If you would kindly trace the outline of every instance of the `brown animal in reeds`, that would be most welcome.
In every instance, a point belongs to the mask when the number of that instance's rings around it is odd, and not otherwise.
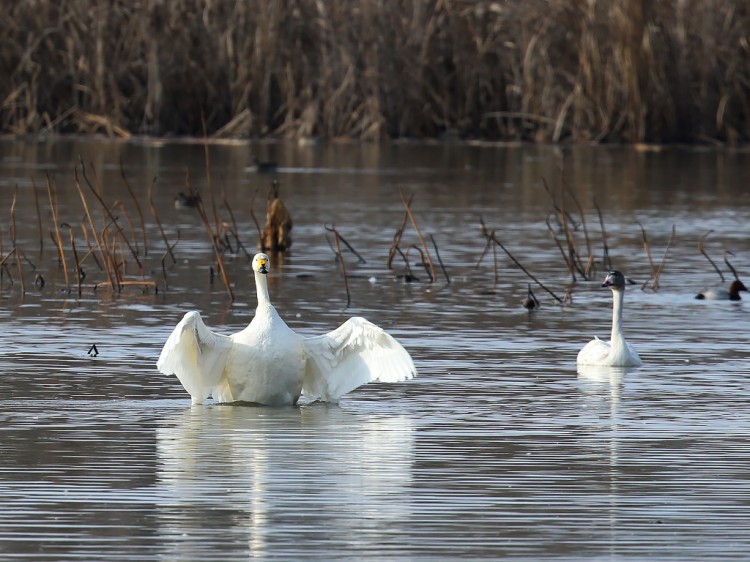
[[[261,240],[260,247],[262,251],[285,251],[292,245],[291,232],[293,225],[291,216],[283,203],[279,197],[279,186],[278,181],[274,180],[269,194],[265,224]]]

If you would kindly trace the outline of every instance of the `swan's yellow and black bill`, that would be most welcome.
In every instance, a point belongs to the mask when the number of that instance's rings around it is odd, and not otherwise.
[[[268,273],[267,264],[267,260],[262,259],[258,259],[258,268],[259,272],[263,274],[267,274]]]

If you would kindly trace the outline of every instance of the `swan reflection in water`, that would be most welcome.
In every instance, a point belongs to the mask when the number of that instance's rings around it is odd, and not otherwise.
[[[613,557],[616,552],[618,529],[618,515],[621,508],[621,493],[618,485],[622,477],[619,459],[620,436],[619,431],[619,410],[624,377],[629,373],[636,371],[637,367],[623,367],[584,365],[578,364],[577,369],[579,385],[584,396],[587,410],[596,416],[599,423],[594,422],[595,431],[590,436],[592,448],[602,448],[602,439],[607,443],[609,460],[608,481],[608,507],[607,512],[610,535],[610,547]]]
[[[350,414],[338,406],[314,404],[298,408],[273,409],[260,407],[194,406],[168,419],[157,430],[158,486],[163,497],[158,516],[170,559],[199,557],[199,553],[237,555],[239,542],[252,556],[276,554],[297,555],[348,544],[377,552],[393,533],[409,524],[411,509],[409,502],[413,459],[413,430],[409,417]],[[288,552],[291,544],[299,552]]]

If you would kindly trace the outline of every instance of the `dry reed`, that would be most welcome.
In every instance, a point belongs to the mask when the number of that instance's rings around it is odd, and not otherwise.
[[[732,273],[735,279],[735,280],[739,281],[739,277],[735,269],[729,261],[727,255],[734,255],[730,252],[725,250],[724,255],[724,261]]]
[[[737,143],[750,140],[750,10],[739,0],[613,0],[606,2],[571,0],[528,0],[521,2],[424,0],[420,1],[365,2],[297,0],[247,2],[196,0],[98,2],[41,0],[1,3],[0,20],[5,23],[0,46],[0,131],[16,134],[37,133],[172,134],[200,136],[204,130],[223,136],[347,137],[373,140],[388,137],[436,137],[446,133],[472,138],[560,141],[667,142],[672,141]]]
[[[652,289],[656,291],[659,287],[659,278],[664,268],[664,267],[668,253],[673,243],[676,234],[676,230],[675,225],[673,225],[670,237],[665,248],[665,250],[652,282]]]
[[[345,261],[341,252],[341,245],[340,243],[342,239],[337,229],[332,225],[330,226],[326,225],[325,229],[334,234],[335,246],[335,253],[341,268],[347,300],[346,309],[351,305],[351,297]]]
[[[431,242],[432,242],[436,257],[443,273],[445,277],[447,285],[451,285],[451,281],[447,271],[443,263],[439,253],[438,247],[433,235],[431,233],[430,238]]]
[[[34,197],[35,207],[37,219],[37,223],[39,239],[40,246],[39,247],[40,252],[42,252],[44,247],[43,230],[38,192],[36,182],[32,176],[32,190]]]
[[[482,258],[486,253],[491,243],[494,243],[493,248],[493,252],[495,247],[500,247],[512,262],[540,287],[551,295],[559,304],[565,302],[543,284],[519,262],[501,242],[497,237],[495,229],[488,230],[481,216],[480,221],[482,233],[486,240],[485,248],[477,263],[477,268],[481,262]],[[495,259],[495,284],[497,284],[497,258],[495,254],[494,261]]]
[[[421,249],[417,248],[419,250],[426,272],[430,278],[430,282],[435,282],[437,277],[436,276],[435,269],[427,245],[411,210],[412,196],[407,199],[403,191],[400,192],[403,205],[405,206],[406,215],[411,223],[416,233],[421,245]],[[403,226],[400,232],[402,233],[398,235],[399,241],[403,233]]]
[[[641,230],[642,238],[642,244],[647,256],[651,272],[649,277],[643,285],[642,288],[653,278],[656,272],[656,267],[653,260],[647,235],[645,229],[641,223],[636,220],[635,222]]]
[[[706,238],[714,231],[709,229],[704,235],[700,237],[698,244],[698,248],[700,253],[706,258],[720,277],[722,282],[726,281],[725,280],[724,275],[715,263],[707,253],[705,249],[704,243]]]
[[[520,269],[540,287],[552,296],[557,302],[562,304],[563,301],[553,292],[544,285],[519,262],[506,248],[497,238],[494,230],[490,233],[489,237],[496,245],[500,247],[516,266]]]
[[[612,265],[607,240],[607,235],[603,218],[603,215],[595,197],[593,203],[598,215],[602,238],[603,251],[602,262],[603,268],[606,270],[612,270]]]
[[[141,230],[144,252],[144,256],[148,255],[147,235],[143,213],[141,206],[126,176],[122,159],[120,159],[120,174],[124,184],[136,208],[140,220]]]
[[[47,174],[47,189],[50,206],[51,208],[54,231],[50,233],[58,251],[58,262],[62,265],[65,279],[66,289],[69,293],[70,289],[70,284],[69,279],[60,230],[60,225],[58,219],[54,183],[51,177]]]
[[[156,223],[158,229],[160,233],[166,249],[166,252],[171,258],[174,265],[177,261],[173,251],[173,248],[170,244],[163,227],[156,207],[153,200],[153,187],[155,183],[155,178],[149,186],[147,197],[152,216]]]

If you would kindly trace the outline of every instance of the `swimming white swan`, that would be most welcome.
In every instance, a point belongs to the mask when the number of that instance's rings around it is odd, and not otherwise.
[[[700,300],[704,299],[709,300],[728,300],[737,301],[741,300],[740,291],[747,291],[746,286],[738,279],[731,283],[728,290],[725,288],[712,288],[697,294],[695,298]]]
[[[175,374],[190,395],[194,404],[200,404],[210,395],[219,403],[246,402],[275,406],[295,405],[302,392],[308,399],[334,402],[348,392],[370,381],[397,382],[413,378],[416,370],[410,355],[396,340],[380,328],[363,318],[353,317],[333,331],[321,336],[305,338],[292,331],[281,318],[270,301],[266,276],[269,266],[269,257],[259,252],[253,259],[258,302],[255,317],[245,329],[230,336],[219,335],[206,327],[197,311],[187,312],[165,343],[156,366],[164,374]]]
[[[625,286],[625,277],[618,271],[610,271],[601,286],[611,288],[613,297],[613,313],[611,339],[608,343],[596,338],[583,347],[577,357],[577,364],[582,365],[615,366],[641,366],[642,362],[638,354],[632,346],[625,340],[622,329],[622,309]]]

